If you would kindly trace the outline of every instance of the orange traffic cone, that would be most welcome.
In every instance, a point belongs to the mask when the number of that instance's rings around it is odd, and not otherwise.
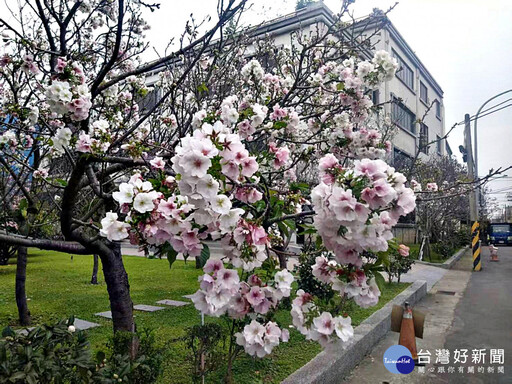
[[[415,336],[414,323],[412,310],[408,302],[405,302],[405,306],[404,310],[400,329],[399,344],[409,349],[410,352],[414,361],[417,361],[418,359]]]
[[[489,247],[491,257],[491,261],[495,261],[497,262],[499,261],[498,254],[498,248],[491,244]]]

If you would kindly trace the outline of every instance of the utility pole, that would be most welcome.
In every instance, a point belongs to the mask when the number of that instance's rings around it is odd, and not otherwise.
[[[475,165],[473,155],[471,136],[470,115],[466,113],[465,118],[465,132],[464,130],[465,145],[467,153],[467,157],[468,175],[472,183],[476,180],[475,169]],[[473,222],[478,221],[478,212],[476,195],[477,193],[477,189],[473,189],[469,195],[470,209],[470,220]]]
[[[478,219],[477,194],[479,189],[473,188],[469,195],[471,227],[472,243],[473,269],[475,271],[481,271],[480,245],[479,237],[480,233]],[[468,174],[471,182],[476,182],[473,153],[471,141],[471,137],[470,114],[465,114],[465,141],[467,156]]]

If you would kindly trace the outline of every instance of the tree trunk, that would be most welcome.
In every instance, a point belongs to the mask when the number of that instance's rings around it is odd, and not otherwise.
[[[287,269],[287,257],[285,253],[286,247],[280,246],[276,246],[274,247],[277,252],[275,252],[277,255],[279,260],[280,268],[281,270],[286,269]]]
[[[425,253],[429,260],[429,262],[432,262],[431,251],[430,245],[430,241],[428,237],[426,240],[425,247]]]
[[[93,256],[94,263],[93,265],[93,269],[91,279],[91,284],[97,285],[98,283],[97,277],[98,273],[98,256],[99,255],[95,254]]]
[[[130,295],[128,276],[123,263],[121,252],[121,248],[119,244],[110,244],[110,253],[100,253],[99,255],[102,262],[104,276],[108,291],[112,315],[113,325],[114,332],[121,331],[130,332],[134,333],[136,331],[133,316],[133,304]],[[132,358],[136,356],[138,347],[138,343],[135,336],[130,346],[130,354]]]
[[[15,288],[16,303],[18,308],[19,319],[20,325],[26,326],[30,325],[30,314],[27,303],[25,287],[26,277],[27,253],[27,248],[19,245],[18,249]]]

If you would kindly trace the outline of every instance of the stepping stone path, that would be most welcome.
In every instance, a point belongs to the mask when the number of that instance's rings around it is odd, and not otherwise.
[[[108,319],[112,319],[112,312],[110,311],[106,311],[104,312],[96,313],[95,316],[98,316],[103,317]]]
[[[139,304],[140,305],[136,305],[133,307],[136,311],[137,310],[148,312],[153,312],[165,309],[165,307],[161,307],[149,305]]]
[[[77,318],[75,318],[74,323],[76,330],[85,330],[96,327],[100,326],[100,324],[92,322],[91,322]]]
[[[190,304],[189,302],[186,302],[174,300],[161,300],[156,302],[159,304],[161,304],[171,306],[178,306],[176,307],[184,306]]]
[[[192,294],[187,295],[181,296],[183,297],[191,300],[194,295]]]
[[[133,308],[136,310],[147,312],[153,312],[165,309],[165,307],[161,307],[149,305],[139,304],[140,305],[135,305]],[[111,311],[106,311],[104,312],[97,313],[94,315],[110,319],[112,319],[112,315]]]

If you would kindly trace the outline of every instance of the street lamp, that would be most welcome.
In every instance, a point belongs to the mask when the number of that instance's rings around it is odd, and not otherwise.
[[[512,92],[512,89],[500,93],[492,97],[485,102],[479,109],[477,113],[474,118],[474,138],[475,142],[474,157],[475,175],[479,175],[478,170],[478,146],[477,125],[479,116],[483,108],[491,101],[507,93]],[[479,206],[480,201],[480,197],[478,192],[477,194],[477,206]],[[480,190],[479,187],[478,190]]]

